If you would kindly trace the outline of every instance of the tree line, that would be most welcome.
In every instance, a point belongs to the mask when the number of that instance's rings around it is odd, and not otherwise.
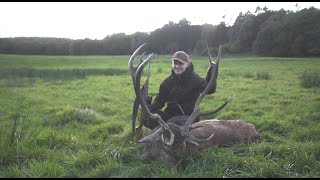
[[[109,35],[101,40],[95,40],[87,39],[75,40],[64,38],[36,37],[28,37],[0,38],[0,54],[7,54],[44,55],[130,55],[141,43],[149,43],[146,47],[147,51],[159,54],[172,54],[178,50],[183,50],[190,54],[201,55],[206,55],[207,51],[206,46],[207,43],[215,52],[221,44],[225,54],[251,54],[259,56],[300,57],[320,57],[320,10],[313,7],[303,9],[299,11],[286,11],[282,9],[278,11],[269,10],[265,7],[263,8],[257,7],[255,12],[240,13],[232,26],[227,26],[224,21],[217,25],[206,24],[200,25],[193,25],[185,18],[176,23],[170,21],[162,27],[149,33],[141,32],[137,32],[130,35],[120,33]]]

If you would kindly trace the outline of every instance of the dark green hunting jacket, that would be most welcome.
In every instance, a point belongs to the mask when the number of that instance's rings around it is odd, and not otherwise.
[[[201,78],[198,74],[194,72],[194,67],[192,62],[183,74],[177,75],[171,69],[171,75],[166,78],[160,85],[159,92],[156,97],[154,101],[151,105],[151,112],[155,112],[163,107],[167,102],[167,105],[164,112],[174,116],[183,114],[182,112],[186,115],[190,115],[193,111],[196,101],[200,94],[206,87],[208,82],[209,82],[212,68],[208,69],[206,78]],[[215,92],[217,83],[215,77],[214,83],[208,94],[211,94]],[[217,78],[218,72],[215,66],[216,73]],[[183,110],[181,111],[178,105],[178,103]]]

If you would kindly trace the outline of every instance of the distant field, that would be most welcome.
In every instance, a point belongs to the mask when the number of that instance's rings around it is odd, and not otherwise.
[[[135,144],[131,128],[131,118],[132,104],[135,96],[128,68],[128,56],[40,56],[0,55],[0,177],[201,177],[320,177],[320,58],[221,57],[216,94],[206,96],[200,107],[203,112],[221,105],[232,93],[234,98],[223,110],[216,114],[202,119],[216,118],[221,119],[240,119],[255,124],[262,138],[255,144],[240,144],[230,148],[219,148],[207,150],[188,158],[189,164],[184,172],[169,169],[157,162],[146,164],[140,161],[141,144]],[[150,95],[155,96],[162,80],[169,75],[171,66],[169,56],[162,56],[151,62]],[[204,78],[208,65],[208,57],[191,57],[196,71]]]

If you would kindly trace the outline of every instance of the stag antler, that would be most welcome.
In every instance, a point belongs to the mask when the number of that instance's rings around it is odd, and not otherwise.
[[[185,137],[186,137],[185,142],[187,142],[198,145],[198,142],[204,142],[209,140],[213,137],[213,133],[210,137],[203,139],[201,139],[197,138],[190,133],[190,127],[191,125],[195,120],[196,119],[201,116],[214,114],[224,108],[231,99],[232,95],[225,101],[226,102],[213,110],[208,112],[200,112],[200,110],[199,106],[201,102],[208,92],[212,86],[214,81],[217,77],[219,61],[221,52],[221,46],[219,47],[219,51],[216,59],[212,60],[210,52],[208,45],[207,45],[209,61],[210,65],[212,68],[212,72],[210,80],[205,89],[197,99],[194,110],[183,127],[181,129],[181,135]]]
[[[147,59],[146,59],[137,67],[133,67],[133,63],[135,56],[138,54],[139,50],[147,43],[144,43],[138,48],[136,50],[132,55],[129,60],[128,64],[130,73],[131,75],[134,88],[137,97],[142,109],[144,110],[145,114],[145,116],[151,118],[149,119],[155,120],[160,124],[161,128],[165,129],[165,130],[169,131],[170,135],[170,139],[169,142],[165,142],[163,135],[163,133],[161,137],[161,141],[166,144],[170,146],[173,144],[174,139],[174,135],[170,128],[169,127],[162,119],[158,114],[155,114],[151,113],[141,93],[140,84],[141,76],[143,69],[148,62],[153,58],[154,58],[154,53],[150,54]]]

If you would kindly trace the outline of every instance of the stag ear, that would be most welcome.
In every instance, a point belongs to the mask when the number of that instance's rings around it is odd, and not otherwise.
[[[156,129],[156,132],[149,134],[151,135],[146,136],[140,140],[139,139],[138,143],[142,143],[153,142],[159,141],[161,140],[161,136],[164,130],[161,126],[157,131]]]

